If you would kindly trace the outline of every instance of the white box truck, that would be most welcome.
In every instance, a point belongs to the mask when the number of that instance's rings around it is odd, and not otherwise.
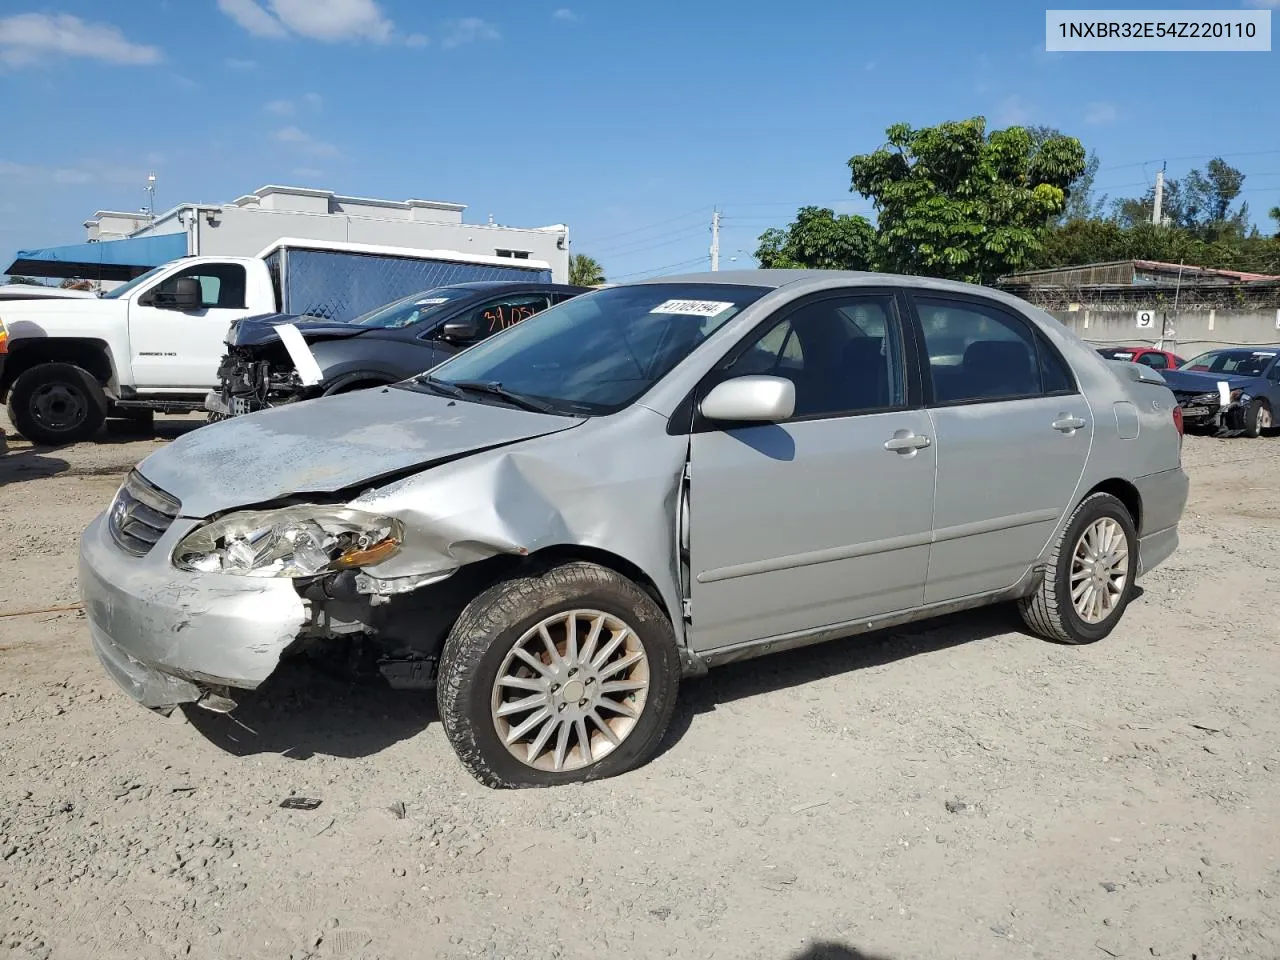
[[[8,333],[7,355],[0,358],[0,401],[7,401],[10,418],[19,432],[36,444],[59,445],[90,439],[109,416],[148,422],[156,412],[184,413],[202,410],[207,392],[218,385],[217,373],[230,323],[242,317],[282,313],[345,321],[417,291],[446,284],[478,280],[551,280],[551,266],[543,261],[286,238],[267,247],[256,257],[184,257],[151,270],[97,299],[18,300],[0,304],[0,314]]]

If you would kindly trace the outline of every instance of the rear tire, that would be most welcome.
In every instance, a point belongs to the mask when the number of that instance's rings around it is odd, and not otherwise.
[[[445,732],[460,760],[480,783],[493,788],[541,787],[606,778],[635,768],[654,756],[673,714],[682,670],[671,623],[652,598],[630,580],[604,566],[572,561],[538,575],[503,581],[485,591],[465,608],[449,635],[441,656],[437,689],[439,712]]]
[[[35,445],[60,446],[88,440],[98,432],[106,418],[109,404],[101,386],[93,376],[85,370],[71,363],[42,363],[20,374],[11,388],[8,407],[9,417],[21,434]]]
[[[1041,584],[1033,594],[1018,601],[1019,610],[1026,625],[1039,636],[1062,643],[1076,645],[1096,642],[1107,636],[1119,622],[1133,594],[1137,570],[1138,540],[1133,520],[1123,502],[1107,493],[1096,493],[1086,497],[1076,509],[1055,546]]]

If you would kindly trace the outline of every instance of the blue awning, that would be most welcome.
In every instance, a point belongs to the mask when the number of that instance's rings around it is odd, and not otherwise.
[[[187,255],[187,233],[174,233],[85,243],[31,250],[20,250],[6,272],[10,275],[27,275],[40,277],[81,278],[100,280],[127,280],[151,268]]]

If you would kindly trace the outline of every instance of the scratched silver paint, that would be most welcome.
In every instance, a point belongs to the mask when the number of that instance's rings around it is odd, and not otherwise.
[[[187,574],[173,568],[168,557],[182,536],[209,515],[275,500],[349,492],[351,506],[395,517],[406,525],[405,547],[397,556],[365,571],[382,580],[443,573],[497,554],[525,555],[558,545],[598,548],[634,564],[655,583],[683,647],[713,661],[738,647],[767,647],[782,635],[744,626],[736,636],[700,631],[699,566],[692,568],[695,617],[689,630],[680,614],[683,597],[677,546],[680,487],[691,438],[667,433],[667,422],[691,388],[757,323],[797,298],[822,290],[893,285],[987,295],[1032,320],[1067,358],[1081,386],[1080,409],[1088,415],[1087,455],[1063,498],[1035,527],[1036,541],[1022,570],[1009,570],[1005,591],[1022,583],[1044,558],[1079,498],[1100,481],[1119,478],[1132,482],[1145,498],[1140,534],[1144,570],[1173,552],[1186,492],[1171,421],[1172,396],[1102,359],[1050,316],[1007,294],[928,279],[851,273],[763,271],[729,272],[663,279],[763,285],[776,288],[723,326],[636,404],[613,416],[579,421],[397,389],[373,390],[282,407],[201,428],[139,464],[144,477],[182,501],[182,517],[148,556],[137,562],[114,549],[99,518],[86,532],[82,548],[82,583],[94,632],[133,670],[136,697],[157,708],[198,697],[199,690],[171,678],[252,687],[263,681],[310,615],[288,581]],[[716,521],[699,524],[699,462],[694,458],[691,517],[695,543],[733,535],[750,539],[754,518],[769,506],[747,497],[719,504]],[[995,402],[967,408],[962,424],[966,445],[997,446],[1006,433],[1010,404]],[[990,572],[1003,570],[997,545],[974,538],[967,557]],[[1137,437],[1122,440],[1113,410],[1120,403],[1136,409]],[[890,499],[865,506],[883,516],[913,508]],[[1032,485],[1046,479],[1028,462],[1018,482]],[[752,601],[763,612],[783,598],[757,593]],[[933,430],[946,422],[933,411],[916,412]],[[755,556],[771,557],[772,544],[757,537]],[[999,594],[990,576],[976,599]],[[976,595],[953,595],[946,603],[972,605]],[[845,584],[833,575],[827,589],[836,596]],[[411,474],[388,482],[377,479],[407,469]],[[922,613],[941,605],[925,602]]]

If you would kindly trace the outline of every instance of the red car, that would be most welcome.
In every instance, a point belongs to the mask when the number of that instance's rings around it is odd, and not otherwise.
[[[1140,363],[1158,369],[1173,369],[1181,366],[1185,363],[1184,359],[1166,351],[1145,347],[1110,347],[1097,350],[1098,354],[1107,359]]]

